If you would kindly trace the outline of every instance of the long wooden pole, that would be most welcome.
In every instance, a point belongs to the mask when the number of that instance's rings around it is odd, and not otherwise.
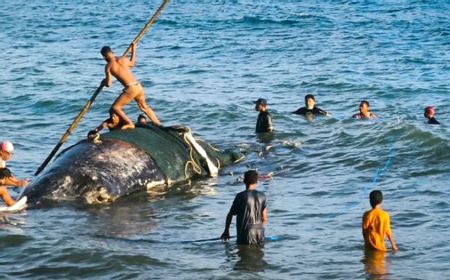
[[[80,112],[76,117],[72,123],[56,145],[48,156],[40,166],[37,170],[34,175],[38,175],[46,166],[50,161],[59,149],[66,141],[69,136],[72,132],[77,126],[83,117],[88,111],[92,105],[97,96],[102,90],[104,86],[102,81],[99,86],[95,91],[92,96],[87,102]],[[129,46],[123,54],[123,56],[127,55],[130,52],[132,43],[138,43],[141,39],[145,33],[156,20],[159,16],[170,0],[164,0],[158,9],[137,35]]]

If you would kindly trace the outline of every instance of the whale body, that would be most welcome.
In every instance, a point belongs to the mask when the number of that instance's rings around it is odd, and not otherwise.
[[[231,151],[221,152],[197,138],[198,144],[205,149],[200,154],[186,138],[187,130],[178,130],[149,126],[126,130],[114,131],[102,134],[99,141],[82,140],[61,152],[49,166],[27,186],[21,196],[27,196],[29,204],[37,206],[49,202],[80,202],[90,204],[108,203],[136,192],[148,190],[160,186],[170,186],[175,184],[184,183],[196,178],[208,176],[210,172],[211,162],[218,168],[240,160],[242,156]]]

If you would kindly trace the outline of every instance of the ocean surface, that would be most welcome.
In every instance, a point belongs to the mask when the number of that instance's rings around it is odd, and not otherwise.
[[[246,154],[246,161],[223,169],[219,178],[196,181],[190,186],[176,186],[166,191],[140,194],[106,206],[61,206],[0,216],[0,279],[450,279],[450,163],[450,94],[450,1],[257,1],[172,1],[138,45],[138,63],[133,71],[144,86],[148,102],[164,125],[184,124],[209,142],[221,148],[239,149]],[[1,1],[0,18],[0,101],[0,140],[10,139],[17,150],[8,165],[19,178],[33,178],[34,173],[97,87],[104,76],[104,62],[98,51],[107,44],[118,54],[122,53],[159,5],[160,1],[57,1]],[[267,194],[269,221],[265,234],[277,238],[260,249],[237,247],[234,242],[192,241],[218,238],[223,230],[226,215],[236,194],[244,189],[241,176],[249,168],[258,169],[261,174],[274,176],[261,181],[258,188]],[[382,190],[385,197],[383,208],[390,212],[392,228],[400,251],[373,256],[364,252],[360,217],[369,208],[368,193],[374,189]],[[107,117],[109,107],[122,89],[116,81],[112,88],[104,89],[64,147],[74,144]],[[257,115],[252,101],[260,97],[266,98],[273,117],[276,131],[271,141],[256,136],[254,131]],[[307,120],[291,112],[304,105],[305,94],[315,94],[318,107],[331,112],[331,116]],[[362,99],[367,99],[378,119],[367,121],[351,119]],[[427,125],[423,116],[424,106],[435,105],[440,125]],[[124,109],[133,120],[140,113],[134,103]],[[235,235],[234,219],[230,232]],[[21,191],[10,189],[15,196]]]

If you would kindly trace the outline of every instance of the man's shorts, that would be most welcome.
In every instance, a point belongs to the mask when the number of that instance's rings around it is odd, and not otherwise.
[[[245,229],[242,233],[242,234],[237,237],[237,243],[240,244],[256,244],[261,245],[264,243],[265,239],[265,230],[262,224],[257,224],[253,225],[250,225],[249,229],[245,231]]]

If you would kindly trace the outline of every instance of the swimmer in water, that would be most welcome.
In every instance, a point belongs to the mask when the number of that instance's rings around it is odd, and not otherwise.
[[[256,125],[256,133],[261,133],[272,132],[273,130],[273,125],[272,118],[271,114],[267,111],[267,100],[263,98],[259,98],[258,100],[254,101],[255,105],[255,110],[260,112],[259,113]]]
[[[359,113],[353,115],[353,118],[358,119],[373,119],[377,118],[377,116],[369,111],[370,107],[370,105],[368,101],[364,100],[360,102],[359,109]]]
[[[305,96],[305,107],[302,107],[293,112],[295,114],[307,116],[310,115],[319,115],[330,116],[331,114],[315,106],[316,103],[314,95],[310,94],[309,94]]]
[[[433,106],[429,106],[425,108],[424,113],[424,117],[428,119],[428,124],[440,124],[435,118],[435,108]]]

